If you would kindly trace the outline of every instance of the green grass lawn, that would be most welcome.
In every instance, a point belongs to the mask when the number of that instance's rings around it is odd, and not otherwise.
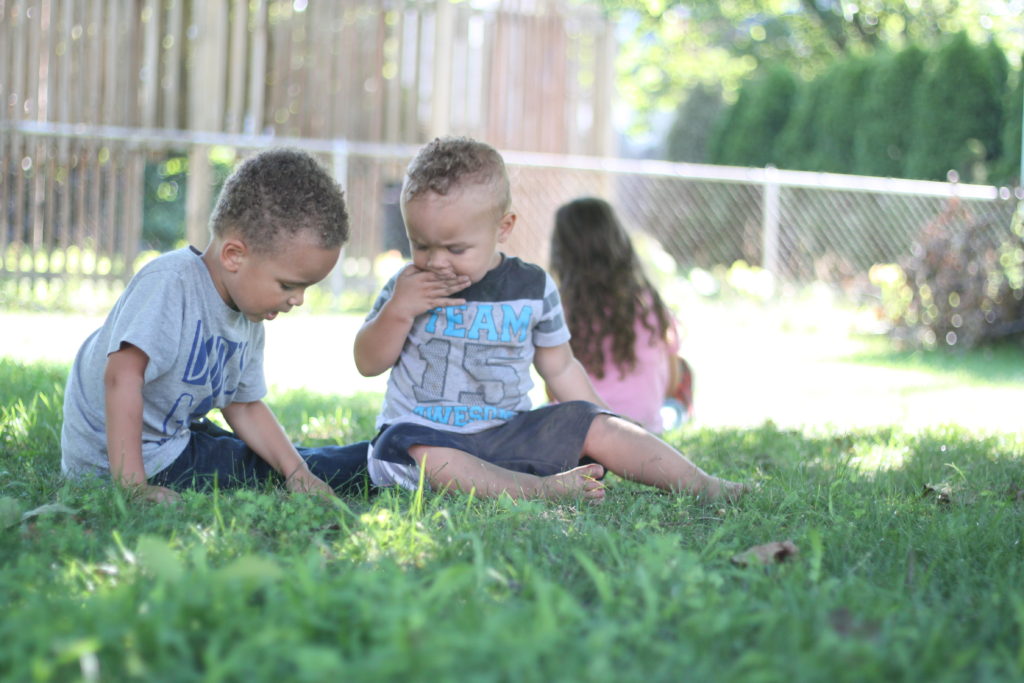
[[[752,309],[738,319],[703,310],[701,321],[722,335],[717,349],[691,322],[687,342],[698,371],[699,421],[666,438],[715,475],[758,482],[761,489],[735,506],[706,505],[611,478],[604,506],[497,501],[392,491],[325,504],[276,489],[187,495],[178,507],[159,507],[126,499],[112,487],[69,485],[58,478],[61,398],[68,363],[45,344],[79,344],[44,334],[0,367],[0,680],[155,680],[832,681],[1002,681],[1024,679],[1024,438],[1020,436],[1021,351],[1009,348],[958,356],[900,353],[856,334],[847,317],[801,316],[781,309]],[[269,325],[268,375],[279,380],[268,400],[293,438],[309,445],[370,437],[378,399],[374,387],[308,358],[349,357],[345,333],[323,334],[320,321],[295,315]],[[754,545],[791,539],[799,552],[781,563],[737,565],[732,559]],[[290,352],[301,341],[315,352]],[[77,334],[66,321],[60,336]]]

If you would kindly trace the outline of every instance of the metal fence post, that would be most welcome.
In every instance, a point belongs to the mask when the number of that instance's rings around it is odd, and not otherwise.
[[[774,166],[769,165],[764,170],[762,221],[762,267],[773,275],[777,277],[779,246],[780,186],[778,182],[777,171]]]

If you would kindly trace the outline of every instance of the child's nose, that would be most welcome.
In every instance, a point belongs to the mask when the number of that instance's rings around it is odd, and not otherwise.
[[[428,260],[427,262],[428,268],[435,269],[441,269],[448,263],[444,257],[444,253],[439,250],[432,250],[428,255]]]
[[[288,304],[293,307],[301,306],[304,300],[304,290],[296,290],[288,299]]]

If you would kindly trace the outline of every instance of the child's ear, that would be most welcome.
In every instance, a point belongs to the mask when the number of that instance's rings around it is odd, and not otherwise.
[[[244,242],[236,238],[230,237],[222,242],[220,249],[220,260],[225,270],[233,273],[238,271],[248,254],[248,249]]]
[[[517,217],[516,213],[509,211],[503,215],[499,224],[498,233],[498,243],[504,243],[512,231],[515,225]]]

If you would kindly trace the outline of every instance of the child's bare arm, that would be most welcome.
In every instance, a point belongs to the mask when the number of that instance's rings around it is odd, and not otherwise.
[[[288,438],[283,428],[267,405],[261,401],[232,403],[222,409],[223,415],[234,432],[255,452],[274,469],[285,477],[288,490],[293,492],[314,493],[332,495],[333,491],[327,484],[310,472],[309,468]]]
[[[547,384],[549,394],[558,401],[585,400],[607,409],[607,406],[594,389],[583,367],[575,357],[568,342],[552,347],[536,347],[534,364],[538,372]]]
[[[149,360],[147,355],[139,348],[129,344],[122,344],[121,348],[108,356],[104,374],[107,450],[112,478],[122,485],[139,491],[144,498],[158,502],[178,500],[178,494],[164,487],[148,485],[142,458],[142,423],[144,374]]]
[[[439,306],[458,305],[466,302],[462,299],[449,298],[451,294],[470,286],[469,278],[465,276],[442,277],[430,271],[422,270],[410,264],[402,272],[397,279],[394,293],[373,319],[365,323],[355,337],[354,352],[356,367],[363,376],[376,376],[390,369],[398,359],[414,320],[419,315]]]

